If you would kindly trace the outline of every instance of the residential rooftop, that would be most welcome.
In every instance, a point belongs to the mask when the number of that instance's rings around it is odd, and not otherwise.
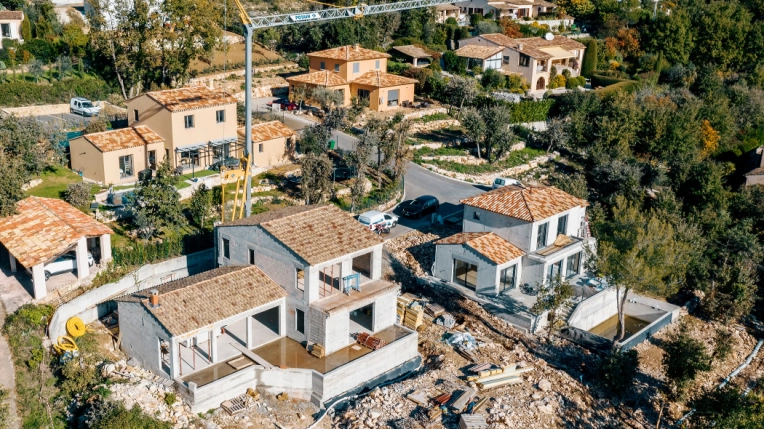
[[[348,213],[331,204],[326,205],[308,205],[288,207],[225,223],[222,226],[259,226],[312,266],[358,251],[384,243],[382,239],[356,220]]]
[[[348,45],[335,48],[309,53],[306,56],[321,58],[334,59],[348,61],[355,61],[388,58],[391,56],[385,53],[363,48],[357,45]]]
[[[37,197],[32,196],[20,201],[16,205],[17,214],[0,219],[0,241],[17,261],[26,268],[30,268],[41,263],[45,263],[67,251],[83,237],[96,237],[107,234],[113,234],[112,230],[64,201],[57,199]]]
[[[285,138],[296,135],[296,132],[279,121],[278,120],[252,125],[252,142],[259,142],[271,140],[284,137]],[[245,133],[245,127],[239,127],[238,132],[242,137]]]
[[[573,196],[553,186],[545,187],[525,187],[512,185],[503,187],[472,197],[461,200],[463,204],[530,222],[542,220],[578,206],[589,206],[587,201]]]
[[[380,71],[370,71],[365,73],[353,80],[354,84],[370,86],[380,88],[414,84],[418,82],[417,80]]]
[[[392,49],[405,55],[412,58],[429,58],[433,57],[424,50],[420,47],[412,45],[407,45],[403,46],[397,46],[392,48]],[[458,7],[455,9],[459,9]]]
[[[148,289],[117,299],[123,302],[140,302],[160,323],[173,336],[183,335],[272,302],[286,296],[286,291],[272,280],[255,265],[246,266],[225,266],[174,281],[152,288],[158,292],[159,306],[153,307],[149,301],[152,290]]]
[[[212,90],[204,86],[196,86],[174,89],[148,92],[144,94],[164,107],[171,112],[179,112],[211,107],[233,104],[237,103],[236,98],[225,92]]]
[[[140,125],[135,127],[112,130],[102,132],[87,134],[81,136],[102,152],[109,152],[139,146],[156,143],[164,143],[164,139],[155,133],[148,127],[144,125]]]
[[[537,59],[548,59],[560,56],[563,52],[551,51],[545,51],[545,49],[557,47],[565,51],[571,51],[585,49],[586,46],[575,40],[562,36],[556,35],[552,40],[548,40],[543,37],[522,38],[514,39],[500,33],[492,33],[488,34],[483,34],[479,36],[496,44],[513,49]]]
[[[467,45],[460,48],[454,52],[457,56],[466,58],[481,59],[486,59],[491,57],[503,51],[503,47],[482,46],[478,45]]]
[[[434,242],[437,245],[467,245],[478,253],[484,256],[498,265],[505,263],[517,258],[525,255],[525,252],[515,246],[508,241],[491,232],[461,232]]]
[[[313,72],[290,77],[286,79],[290,84],[298,83],[318,85],[329,87],[348,85],[347,81],[335,73],[327,70],[323,70],[321,71]]]
[[[23,20],[23,11],[0,10],[0,20]]]

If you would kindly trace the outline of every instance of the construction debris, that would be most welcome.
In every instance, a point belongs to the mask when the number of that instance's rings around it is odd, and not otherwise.
[[[445,313],[445,309],[441,305],[433,303],[432,303],[425,305],[425,310],[427,314],[434,318],[435,318]]]
[[[407,395],[406,397],[418,405],[423,406],[427,406],[428,404],[428,400],[425,394],[419,390],[415,390],[415,391]]]
[[[234,415],[243,412],[246,408],[246,395],[241,395],[234,398],[225,401],[221,404],[221,408],[225,411],[230,415]]]
[[[433,398],[432,399],[433,402],[438,405],[444,405],[449,402],[450,398],[451,400],[452,394],[450,393],[444,393],[442,394],[437,396]]]
[[[311,355],[318,358],[324,358],[325,356],[325,349],[323,345],[319,344],[314,344],[311,349],[310,352]]]
[[[378,350],[386,345],[385,341],[379,338],[372,336],[367,333],[359,333],[357,337],[357,342],[362,345],[374,351]]]
[[[448,329],[452,329],[455,326],[456,322],[454,318],[451,314],[447,313],[446,313],[444,314],[443,314],[435,320],[435,323]]]
[[[423,319],[424,311],[421,305],[415,303],[406,309],[404,318],[403,325],[411,329],[417,329],[423,323]]]
[[[488,428],[488,424],[486,422],[485,417],[479,414],[461,414],[459,421],[459,429],[481,429]]]
[[[281,401],[285,401],[289,399],[289,397],[288,393],[284,392],[282,392],[276,396],[277,400]]]
[[[460,393],[456,400],[451,404],[452,409],[459,413],[463,412],[464,410],[477,393],[477,390],[471,388],[467,388]]]
[[[393,255],[396,259],[411,269],[412,273],[416,276],[421,276],[425,275],[425,270],[432,266],[434,262],[435,250],[434,241],[446,236],[451,235],[450,229],[442,234],[424,233],[420,231],[412,231],[394,239],[386,241],[385,246]]]

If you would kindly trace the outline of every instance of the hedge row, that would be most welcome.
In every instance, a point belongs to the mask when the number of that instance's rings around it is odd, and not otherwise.
[[[601,96],[609,95],[622,90],[630,92],[637,88],[641,84],[637,81],[631,80],[625,80],[615,84],[602,88],[595,90],[595,93]]]
[[[630,80],[608,76],[600,74],[593,74],[591,78],[591,83],[593,88],[600,87],[605,87],[623,82],[627,82]]]
[[[474,107],[480,108],[498,105],[504,105],[510,109],[511,115],[511,119],[513,123],[522,123],[543,121],[547,120],[550,111],[556,100],[552,99],[545,99],[537,101],[522,101],[518,103],[513,103],[484,96],[475,98]]]
[[[51,104],[68,103],[72,97],[79,96],[94,100],[104,100],[112,91],[111,87],[102,79],[92,78],[74,78],[43,85],[21,80],[13,80],[0,84],[0,106],[7,107],[16,107],[37,104]]]

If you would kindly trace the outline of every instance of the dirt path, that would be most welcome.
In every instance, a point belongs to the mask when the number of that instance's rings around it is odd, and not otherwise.
[[[15,382],[15,373],[9,345],[5,335],[0,334],[0,388],[7,389],[9,393],[7,404],[9,411],[10,420],[8,424],[8,429],[15,429],[19,428],[18,416],[16,407]],[[0,302],[0,326],[4,323],[6,313],[3,305]]]

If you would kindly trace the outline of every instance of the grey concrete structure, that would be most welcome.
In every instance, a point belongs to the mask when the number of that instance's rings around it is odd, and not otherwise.
[[[477,266],[477,282],[475,292],[482,294],[493,294],[502,293],[507,289],[516,288],[523,271],[522,261],[521,257],[514,258],[507,262],[498,264],[487,257],[466,245],[450,245],[445,244],[436,246],[435,261],[433,267],[433,276],[451,282],[456,282],[454,266],[455,261],[462,261]],[[512,281],[502,283],[501,272],[512,273]]]

